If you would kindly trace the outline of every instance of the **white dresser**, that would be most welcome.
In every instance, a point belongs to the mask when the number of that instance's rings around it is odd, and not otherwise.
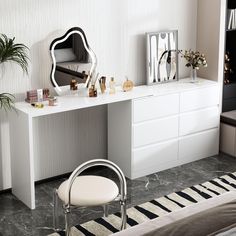
[[[118,164],[124,172],[126,176],[132,179],[196,160],[218,154],[219,148],[219,121],[220,117],[219,106],[219,86],[216,82],[205,80],[201,80],[197,83],[190,83],[187,78],[178,82],[171,83],[152,86],[152,95],[123,102],[116,103],[108,106],[108,159]]]

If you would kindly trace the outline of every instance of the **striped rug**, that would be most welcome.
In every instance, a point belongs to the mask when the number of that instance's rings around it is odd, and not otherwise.
[[[128,209],[127,210],[128,219],[127,220],[127,228],[164,215],[189,205],[194,204],[203,200],[208,199],[226,192],[232,190],[236,190],[236,172],[230,174],[219,177],[204,183],[193,186],[185,189],[150,201],[133,207]],[[106,218],[105,217],[92,220],[83,224],[79,225],[73,226],[71,230],[71,236],[107,236],[118,231],[121,221],[120,217],[120,213],[115,213]],[[61,232],[50,234],[50,236],[64,236],[65,234],[62,230]]]

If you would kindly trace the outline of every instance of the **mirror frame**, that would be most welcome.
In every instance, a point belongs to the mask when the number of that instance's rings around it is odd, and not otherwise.
[[[147,85],[151,85],[169,82],[175,81],[179,80],[178,60],[178,30],[168,30],[166,31],[161,31],[146,33],[146,77]],[[168,53],[168,52],[172,53],[173,52],[175,53],[176,67],[175,79],[162,78],[159,78],[159,73],[157,69],[157,80],[156,82],[155,83],[153,78],[151,78],[151,70],[153,62],[150,57],[151,57],[151,38],[152,36],[156,36],[156,37],[162,34],[164,33],[168,34],[173,33],[175,40],[175,48],[166,49],[162,55],[161,58],[163,57],[164,53]],[[160,61],[158,62],[157,68],[160,63]],[[156,45],[158,52],[158,44],[157,47]],[[161,80],[159,81],[158,81],[159,79]]]
[[[90,47],[87,40],[86,36],[84,32],[81,28],[77,27],[72,27],[74,28],[71,28],[62,36],[54,39],[50,45],[50,53],[52,60],[52,67],[50,76],[51,82],[53,85],[58,95],[62,95],[65,90],[69,90],[69,86],[71,85],[61,86],[59,86],[56,81],[55,79],[56,63],[56,59],[54,54],[54,50],[56,46],[60,43],[64,42],[66,40],[73,34],[78,34],[80,35],[85,48],[89,55],[91,59],[92,63],[87,80],[86,79],[85,87],[87,87],[96,68],[97,64],[97,59],[95,54],[91,48]]]

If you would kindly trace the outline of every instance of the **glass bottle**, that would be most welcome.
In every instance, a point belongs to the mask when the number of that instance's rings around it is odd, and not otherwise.
[[[110,89],[109,94],[115,94],[116,90],[115,89],[115,82],[113,77],[111,77],[111,79],[109,83],[109,87]]]

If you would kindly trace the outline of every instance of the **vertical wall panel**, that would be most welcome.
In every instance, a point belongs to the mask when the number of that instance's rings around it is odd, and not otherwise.
[[[90,47],[95,51],[98,58],[98,71],[103,75],[114,76],[118,84],[122,83],[126,74],[137,84],[145,83],[145,48],[144,33],[150,31],[178,29],[180,48],[195,48],[196,40],[196,26],[197,0],[180,0],[176,1],[170,0],[123,0],[119,1],[115,0],[49,0],[0,0],[0,33],[4,33],[10,37],[16,36],[16,42],[22,42],[30,48],[30,75],[23,75],[20,69],[15,65],[6,64],[6,71],[4,76],[0,78],[0,92],[7,92],[14,93],[19,101],[25,98],[25,90],[43,87],[48,87],[52,89],[49,78],[51,66],[51,62],[48,48],[52,39],[60,35],[73,26],[79,26],[85,30]],[[72,166],[77,164],[87,156],[103,157],[106,152],[106,132],[106,108],[98,108],[93,111],[85,111],[81,113],[73,112],[62,115],[39,119],[36,126],[38,136],[36,138],[38,152],[36,169],[37,178],[58,174],[64,171],[70,170]],[[9,140],[7,118],[1,119],[0,128],[1,133],[0,180],[0,189],[11,187],[10,178],[10,165]],[[51,153],[48,146],[54,136],[61,136],[58,126],[63,130],[66,138],[59,137],[56,143],[62,143],[69,140],[69,145],[59,152],[55,144],[51,143],[53,147]],[[84,143],[92,137],[93,149],[84,149]],[[78,120],[91,122],[92,126],[85,124],[80,131]],[[61,164],[55,162],[56,152],[62,160]],[[184,67],[180,76],[188,75]],[[68,163],[64,163],[64,156],[68,156]],[[77,152],[81,153],[78,161]],[[91,130],[95,131],[91,137]],[[49,162],[48,158],[53,158]],[[73,139],[69,138],[71,134]]]
[[[128,0],[125,9],[127,19],[125,23],[126,33],[126,55],[124,59],[126,62],[126,72],[132,80],[134,78],[137,84],[141,84],[145,83],[146,72],[145,63],[146,58],[145,41],[143,34],[146,32],[152,32],[166,30],[178,30],[179,36],[179,49],[196,49],[197,15],[197,0],[180,0],[176,1],[170,0]],[[184,60],[180,60],[180,77],[189,76],[189,70],[184,65],[186,64]]]
[[[102,119],[104,112],[106,115],[106,106],[100,106],[96,109],[91,108],[56,114],[50,116],[34,118],[34,126],[35,164],[35,178],[38,180],[73,171],[78,165],[90,159],[99,158],[107,158],[106,145],[107,145],[106,132],[106,117]]]

